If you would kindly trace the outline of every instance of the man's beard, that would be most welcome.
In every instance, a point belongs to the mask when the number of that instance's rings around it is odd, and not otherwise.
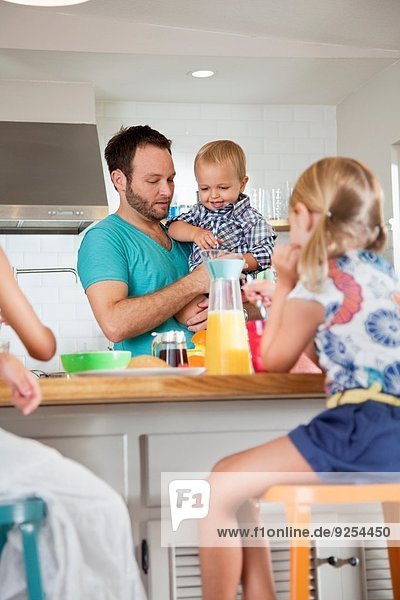
[[[169,204],[165,214],[158,214],[155,209],[150,206],[148,202],[143,197],[136,193],[129,187],[128,187],[125,193],[126,200],[131,207],[141,215],[147,219],[155,222],[159,222],[163,218],[167,217],[169,209]]]

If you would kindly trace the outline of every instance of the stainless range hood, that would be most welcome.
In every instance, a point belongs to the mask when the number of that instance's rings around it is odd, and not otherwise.
[[[96,125],[89,124],[19,122],[2,121],[0,125],[0,233],[20,234],[35,233],[63,233],[78,234],[95,221],[103,218],[109,214]]]

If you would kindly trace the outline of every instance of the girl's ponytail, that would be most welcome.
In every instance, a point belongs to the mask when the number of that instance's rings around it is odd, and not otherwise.
[[[351,250],[364,249],[380,252],[384,249],[387,235],[383,215],[383,193],[379,182],[366,166],[351,158],[334,157],[322,159],[310,166],[299,178],[294,188],[290,204],[290,210],[295,210],[298,203],[303,204],[309,212],[320,216],[309,241],[303,246],[298,265],[298,275],[304,286],[313,291],[317,291],[323,284],[328,274],[330,258],[339,256]]]
[[[311,291],[318,291],[328,275],[329,262],[328,249],[326,230],[326,219],[322,215],[312,235],[307,244],[303,247],[298,264],[298,272],[299,278],[305,287]]]

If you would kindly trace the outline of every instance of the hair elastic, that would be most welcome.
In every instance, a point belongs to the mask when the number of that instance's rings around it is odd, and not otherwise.
[[[380,225],[376,225],[373,229],[372,234],[373,232],[374,238],[374,239],[378,238],[379,234],[380,235],[382,228],[382,226]]]
[[[331,218],[332,217],[332,213],[329,209],[325,214],[327,218]]]

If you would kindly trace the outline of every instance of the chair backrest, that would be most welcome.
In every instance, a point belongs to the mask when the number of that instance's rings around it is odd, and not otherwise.
[[[23,554],[27,588],[27,592],[29,600],[44,600],[44,594],[41,574],[37,535],[46,513],[46,504],[42,499],[34,497],[29,498],[13,500],[0,501],[0,556],[7,541],[7,532],[14,527],[18,527],[22,535],[23,549]]]
[[[34,497],[29,498],[12,500],[0,502],[0,525],[11,526],[33,521],[41,521],[44,517],[46,513],[46,507],[45,503],[42,499]]]

